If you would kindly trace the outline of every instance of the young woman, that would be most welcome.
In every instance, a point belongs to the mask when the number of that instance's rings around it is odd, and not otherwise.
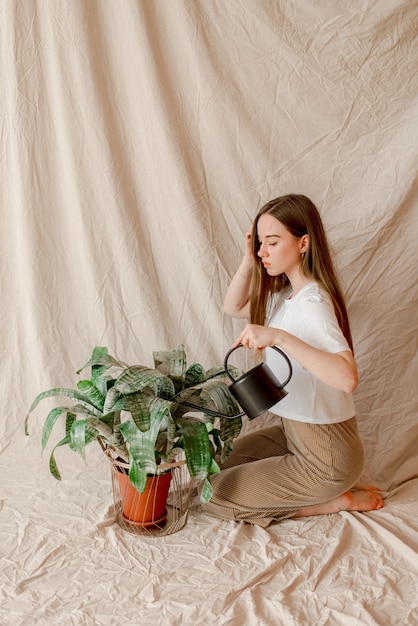
[[[363,449],[358,433],[352,394],[358,383],[358,375],[345,303],[333,265],[321,218],[315,206],[306,196],[288,195],[272,200],[261,209],[255,219],[251,233],[247,233],[245,256],[227,291],[224,304],[225,314],[251,320],[234,343],[256,350],[277,346],[288,355],[292,363],[293,375],[286,387],[288,395],[271,409],[273,425],[237,439],[232,452],[219,474],[212,476],[213,498],[205,506],[207,511],[225,519],[242,520],[265,527],[272,521],[286,518],[325,514],[341,511],[364,511],[382,508],[383,501],[378,488],[357,485],[363,466]],[[276,351],[266,349],[265,359],[281,381],[287,377],[287,365]]]

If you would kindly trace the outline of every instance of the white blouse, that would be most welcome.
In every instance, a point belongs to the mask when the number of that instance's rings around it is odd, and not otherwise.
[[[288,290],[281,292],[278,305],[269,322],[269,326],[282,329],[296,336],[307,343],[319,349],[332,353],[351,350],[339,326],[330,296],[315,282],[309,282],[291,299]],[[269,410],[285,418],[310,423],[326,424],[346,421],[356,415],[352,394],[334,388],[319,380],[289,356],[293,371],[292,378],[286,386],[287,396]],[[282,356],[268,347],[265,352],[266,362],[281,382],[288,378],[288,366]]]

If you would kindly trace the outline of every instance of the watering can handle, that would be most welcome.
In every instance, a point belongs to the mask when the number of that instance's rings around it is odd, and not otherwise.
[[[279,388],[280,389],[284,388],[290,380],[292,376],[292,368],[291,363],[288,357],[281,349],[276,346],[268,346],[275,350],[284,358],[287,363],[289,370],[289,374],[287,380],[280,385]],[[227,353],[225,357],[224,363],[224,367],[225,371],[232,382],[236,382],[236,381],[230,372],[228,368],[228,361],[229,357],[236,349],[240,347],[245,347],[241,343],[236,346],[230,349]]]

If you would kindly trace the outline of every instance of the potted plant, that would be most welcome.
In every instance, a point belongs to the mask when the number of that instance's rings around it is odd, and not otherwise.
[[[30,415],[42,400],[52,397],[62,397],[71,401],[49,410],[43,425],[42,436],[42,451],[46,448],[52,431],[57,422],[65,420],[65,436],[55,444],[50,455],[49,468],[55,479],[61,479],[55,455],[57,448],[65,446],[78,453],[85,459],[85,447],[96,440],[115,465],[119,481],[128,481],[134,490],[134,498],[148,491],[152,482],[160,482],[150,478],[169,474],[170,466],[182,450],[191,479],[202,481],[201,501],[208,501],[213,494],[208,475],[220,471],[215,457],[226,458],[231,449],[233,440],[241,431],[240,408],[228,390],[223,366],[206,371],[199,362],[187,367],[184,345],[179,345],[171,350],[153,352],[154,368],[138,365],[128,365],[111,356],[106,347],[95,347],[90,358],[76,374],[90,368],[90,377],[80,379],[74,389],[58,387],[41,392],[34,400],[25,419],[25,432],[29,435],[28,422]],[[143,519],[139,521],[152,524],[162,520],[153,511],[151,520]],[[165,482],[166,496],[169,488],[169,477]]]

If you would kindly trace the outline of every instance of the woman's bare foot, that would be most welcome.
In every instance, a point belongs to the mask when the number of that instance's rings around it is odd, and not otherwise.
[[[383,499],[378,488],[374,487],[368,487],[364,489],[357,490],[355,486],[352,491],[348,491],[336,498],[328,502],[302,509],[296,513],[293,517],[300,517],[311,516],[335,513],[342,511],[368,511],[381,509],[384,506]]]

